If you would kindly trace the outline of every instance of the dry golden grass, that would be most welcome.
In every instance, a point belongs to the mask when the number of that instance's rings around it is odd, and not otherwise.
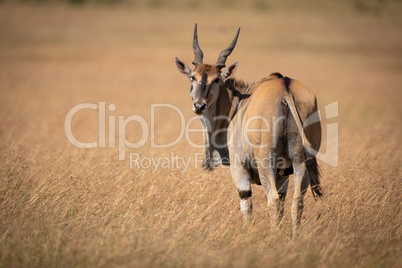
[[[397,1],[391,7],[378,15],[357,13],[343,3],[332,12],[321,10],[270,9],[262,13],[249,8],[241,10],[231,9],[221,14],[219,9],[137,10],[133,7],[85,7],[4,5],[0,6],[0,243],[0,267],[75,267],[224,266],[244,267],[255,266],[286,267],[313,266],[328,267],[401,267],[401,150],[402,22]],[[239,42],[228,62],[239,60],[240,66],[236,76],[248,80],[256,80],[276,70],[311,85],[317,95],[321,108],[334,101],[339,101],[339,117],[323,123],[339,122],[339,166],[332,167],[320,162],[326,198],[316,203],[310,193],[306,196],[306,206],[301,234],[296,238],[291,237],[290,215],[286,214],[279,233],[270,231],[265,198],[260,187],[253,187],[254,214],[251,226],[243,227],[237,193],[227,169],[206,172],[193,164],[184,174],[178,168],[153,170],[130,168],[128,155],[133,152],[149,157],[176,155],[189,158],[203,151],[189,145],[184,139],[172,148],[152,149],[149,142],[139,149],[127,149],[125,161],[118,161],[118,148],[84,149],[75,147],[65,138],[64,119],[70,109],[79,103],[114,103],[117,108],[106,116],[139,115],[150,121],[150,107],[152,103],[169,103],[181,108],[187,119],[192,117],[189,84],[179,73],[174,64],[175,55],[190,64],[192,60],[191,41],[194,22],[199,22],[200,43],[207,62],[212,62],[232,38],[237,26],[243,26]],[[157,113],[155,138],[158,143],[173,141],[178,134],[179,116],[171,111]],[[73,131],[81,141],[97,140],[97,111],[84,111],[74,117]],[[135,123],[127,127],[127,137],[134,142],[142,135]],[[200,143],[202,139],[198,133],[191,135],[194,142]],[[285,203],[288,212],[291,201]]]

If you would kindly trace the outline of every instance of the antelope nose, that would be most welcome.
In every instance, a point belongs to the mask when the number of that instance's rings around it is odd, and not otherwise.
[[[202,103],[194,103],[194,112],[198,114],[202,113],[205,109],[206,108],[206,104]]]

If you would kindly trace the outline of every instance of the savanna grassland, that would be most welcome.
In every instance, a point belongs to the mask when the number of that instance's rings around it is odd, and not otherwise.
[[[191,1],[186,5],[153,1],[149,4],[95,4],[73,5],[57,3],[0,3],[0,267],[133,267],[168,266],[191,267],[402,267],[401,216],[402,52],[402,2],[396,1],[330,1],[308,1],[306,6],[291,0],[283,2],[254,1],[250,4],[224,1],[213,4]],[[227,64],[239,60],[238,78],[255,81],[276,71],[310,85],[317,96],[323,119],[324,141],[321,152],[326,150],[326,125],[337,123],[339,130],[338,165],[332,166],[320,161],[325,198],[315,201],[310,191],[306,196],[300,236],[291,237],[290,198],[285,202],[286,213],[279,231],[271,231],[265,197],[261,187],[253,187],[254,214],[250,226],[244,226],[240,213],[238,196],[227,167],[210,172],[203,171],[197,158],[203,149],[191,144],[202,144],[202,133],[193,132],[167,148],[156,148],[151,144],[168,144],[180,136],[182,119],[187,124],[193,116],[189,94],[190,83],[178,71],[174,62],[175,55],[190,65],[193,59],[191,43],[193,27],[197,21],[205,62],[214,63],[219,53],[232,39],[238,26],[242,27],[238,43]],[[74,146],[65,135],[65,118],[70,109],[82,103],[96,104],[96,109],[82,109],[72,118],[72,132],[78,141],[102,143],[98,123],[100,107],[105,103],[106,132],[105,147],[84,149]],[[125,160],[119,160],[119,138],[123,135],[134,144],[144,138],[144,146],[124,149]],[[166,160],[165,165],[154,168],[145,161],[137,165],[130,160],[130,154],[149,160]],[[150,126],[147,132],[139,122],[129,122],[124,131],[118,119],[136,115]],[[338,101],[338,117],[325,119],[325,106]],[[154,128],[151,124],[151,104],[169,104],[181,111],[183,118],[172,108],[162,107],[154,110]],[[174,158],[189,161],[189,167],[185,170],[182,164],[172,165]],[[199,129],[198,119],[188,125]],[[109,136],[109,126],[116,126],[113,132]]]

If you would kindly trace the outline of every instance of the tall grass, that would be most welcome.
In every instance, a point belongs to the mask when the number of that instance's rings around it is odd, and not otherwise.
[[[196,266],[345,267],[398,267],[402,266],[401,251],[401,111],[401,20],[399,16],[390,17],[358,15],[352,12],[327,13],[319,12],[274,11],[268,16],[259,12],[234,9],[223,14],[215,9],[204,15],[194,11],[151,10],[92,8],[80,9],[58,6],[3,5],[1,9],[0,48],[0,267],[103,267]],[[126,149],[126,161],[118,161],[118,148],[80,149],[68,142],[64,132],[64,122],[67,111],[79,103],[115,103],[116,111],[107,111],[107,116],[139,115],[150,122],[150,106],[154,103],[170,103],[180,108],[188,120],[192,115],[188,83],[177,71],[173,60],[176,55],[190,65],[193,56],[191,49],[192,27],[196,21],[199,26],[199,39],[207,62],[214,60],[231,39],[237,27],[242,26],[239,42],[229,61],[239,60],[240,66],[236,76],[248,80],[256,80],[276,70],[311,85],[317,94],[320,108],[334,101],[339,101],[339,118],[323,119],[324,124],[339,123],[339,166],[333,167],[321,162],[325,199],[316,202],[309,193],[306,198],[301,234],[292,239],[290,215],[291,197],[285,203],[286,214],[278,232],[271,230],[263,191],[258,187],[253,188],[254,213],[250,226],[244,226],[241,218],[237,193],[227,169],[221,168],[209,173],[194,165],[194,154],[203,152],[183,140],[172,148],[152,149],[149,141],[140,149]],[[184,174],[180,168],[150,169],[129,168],[129,152],[148,157],[170,156],[172,152],[180,157],[192,157],[190,168]],[[88,142],[98,140],[98,111],[86,110],[74,116],[73,130],[78,139]],[[169,111],[156,114],[156,142],[170,142],[177,136],[180,120],[175,112]],[[133,143],[140,138],[139,125],[132,124],[127,127],[126,137]],[[194,143],[202,143],[202,134],[197,133],[190,137]]]

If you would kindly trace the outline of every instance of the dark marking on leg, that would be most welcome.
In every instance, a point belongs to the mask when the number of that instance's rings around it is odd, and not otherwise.
[[[240,199],[247,199],[251,197],[252,195],[252,194],[251,190],[238,190],[238,192]]]

